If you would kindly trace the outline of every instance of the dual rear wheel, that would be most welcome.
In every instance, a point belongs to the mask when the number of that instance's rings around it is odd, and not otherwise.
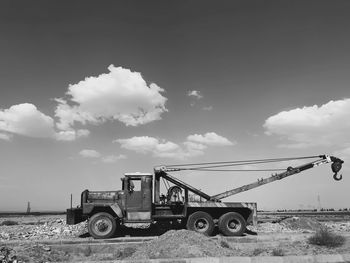
[[[218,225],[219,231],[223,234],[227,236],[241,236],[246,230],[246,220],[239,214],[235,212],[228,212],[220,217],[218,221]],[[187,226],[186,224],[187,229],[201,233],[208,236],[212,234],[214,230],[215,224],[213,219],[211,215],[205,212],[201,211],[197,211],[190,215],[187,221]]]

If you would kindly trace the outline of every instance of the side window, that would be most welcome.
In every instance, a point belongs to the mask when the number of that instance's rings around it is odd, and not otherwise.
[[[131,180],[134,184],[134,189],[132,190],[137,191],[141,191],[141,180]]]
[[[141,180],[129,179],[128,182],[128,191],[131,192],[137,191],[141,191]]]

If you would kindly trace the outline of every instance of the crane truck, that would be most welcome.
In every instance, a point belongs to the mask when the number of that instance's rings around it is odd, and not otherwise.
[[[256,215],[256,203],[236,202],[222,202],[221,199],[288,177],[322,164],[332,163],[331,167],[334,174],[334,180],[341,180],[343,175],[338,175],[344,161],[336,157],[327,155],[311,156],[316,160],[294,167],[289,167],[278,173],[272,174],[271,176],[243,186],[212,196],[180,180],[169,173],[184,170],[196,170],[209,171],[219,167],[225,167],[234,165],[267,163],[271,162],[310,158],[311,157],[290,158],[270,159],[228,162],[207,163],[203,166],[195,166],[199,164],[192,164],[192,169],[187,165],[162,166],[154,168],[154,173],[126,173],[122,179],[122,189],[117,191],[96,191],[84,190],[81,194],[81,201],[79,207],[67,209],[67,224],[73,225],[88,220],[88,230],[90,235],[97,239],[109,238],[115,235],[121,225],[132,223],[145,223],[164,222],[169,223],[180,222],[188,229],[211,236],[216,225],[222,234],[228,236],[241,236],[246,230],[246,225],[251,224]],[[166,195],[160,193],[162,180],[168,187]],[[191,199],[192,195],[199,196],[200,200]]]

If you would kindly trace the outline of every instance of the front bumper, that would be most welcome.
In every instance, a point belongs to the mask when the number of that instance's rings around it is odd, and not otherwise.
[[[83,213],[82,208],[70,208],[72,209],[67,209],[66,216],[66,223],[69,225],[74,225],[84,221],[85,219],[83,215]]]

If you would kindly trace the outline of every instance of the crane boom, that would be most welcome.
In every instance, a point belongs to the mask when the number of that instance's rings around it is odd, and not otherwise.
[[[328,163],[332,162],[331,168],[334,173],[333,178],[338,181],[342,179],[342,175],[338,175],[344,161],[336,157],[327,155],[321,155],[317,156],[308,157],[290,158],[282,158],[282,160],[289,159],[302,159],[319,157],[320,159],[295,167],[289,167],[284,171],[280,173],[273,174],[269,177],[260,179],[258,181],[235,188],[213,196],[210,196],[191,186],[169,175],[167,172],[172,171],[191,170],[195,170],[199,168],[191,168],[171,167],[163,166],[155,168],[155,172],[158,176],[162,176],[181,187],[185,188],[207,200],[214,201],[219,201],[224,198],[243,192],[250,190],[275,181],[283,179],[290,176],[312,168],[319,165]],[[263,161],[270,161],[275,159],[267,159],[263,160],[255,160],[257,164]],[[239,161],[239,163],[244,163],[244,161]],[[222,162],[226,167],[226,162]],[[250,163],[253,161],[245,161]],[[182,166],[180,165],[174,165],[177,166]],[[210,166],[213,167],[218,167],[216,166]]]
[[[211,196],[211,200],[219,200],[239,193],[253,189],[272,182],[283,179],[290,176],[295,174],[322,164],[333,162],[332,167],[334,173],[334,180],[341,180],[341,175],[338,179],[337,174],[341,168],[341,164],[344,162],[338,158],[332,156],[324,155],[319,156],[321,159],[302,165],[295,167],[288,167],[285,172],[273,174],[269,177],[260,179],[256,182],[244,185],[240,187],[230,190],[224,192],[213,196]]]

